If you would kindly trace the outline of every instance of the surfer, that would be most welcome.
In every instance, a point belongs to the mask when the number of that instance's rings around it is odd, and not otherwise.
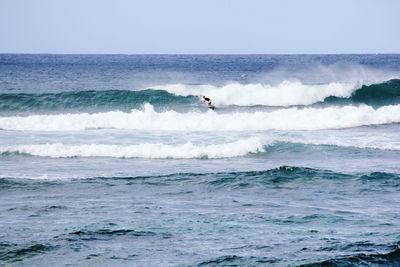
[[[203,101],[208,103],[208,107],[210,108],[214,108],[213,107],[211,99],[207,98],[209,97],[203,96]]]

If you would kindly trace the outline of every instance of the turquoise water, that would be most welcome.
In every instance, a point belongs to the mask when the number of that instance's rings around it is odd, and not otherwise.
[[[0,55],[0,265],[23,266],[107,265],[124,266],[393,266],[399,265],[400,136],[399,55],[232,56],[86,55]],[[201,100],[202,94],[210,97],[217,108],[212,112]]]

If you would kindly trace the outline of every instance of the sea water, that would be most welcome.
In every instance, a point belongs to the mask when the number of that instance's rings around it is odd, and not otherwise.
[[[289,266],[309,265],[346,266],[352,265],[395,266],[400,264],[400,55],[52,55],[0,54],[0,265],[23,266]],[[203,95],[209,97],[216,108],[212,110],[201,100]]]

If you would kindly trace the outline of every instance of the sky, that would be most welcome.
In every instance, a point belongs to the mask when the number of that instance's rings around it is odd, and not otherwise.
[[[200,0],[6,0],[0,0],[0,53],[56,53],[69,54],[73,53],[108,54],[326,54],[349,53],[400,53],[400,0]]]

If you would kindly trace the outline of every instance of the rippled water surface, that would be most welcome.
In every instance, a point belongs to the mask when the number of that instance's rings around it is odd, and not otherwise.
[[[72,55],[2,55],[0,59],[0,265],[11,266],[272,266],[394,266],[400,265],[400,176],[400,55],[341,55],[279,56],[257,55],[242,56]],[[214,111],[201,101],[203,94],[212,99]]]

